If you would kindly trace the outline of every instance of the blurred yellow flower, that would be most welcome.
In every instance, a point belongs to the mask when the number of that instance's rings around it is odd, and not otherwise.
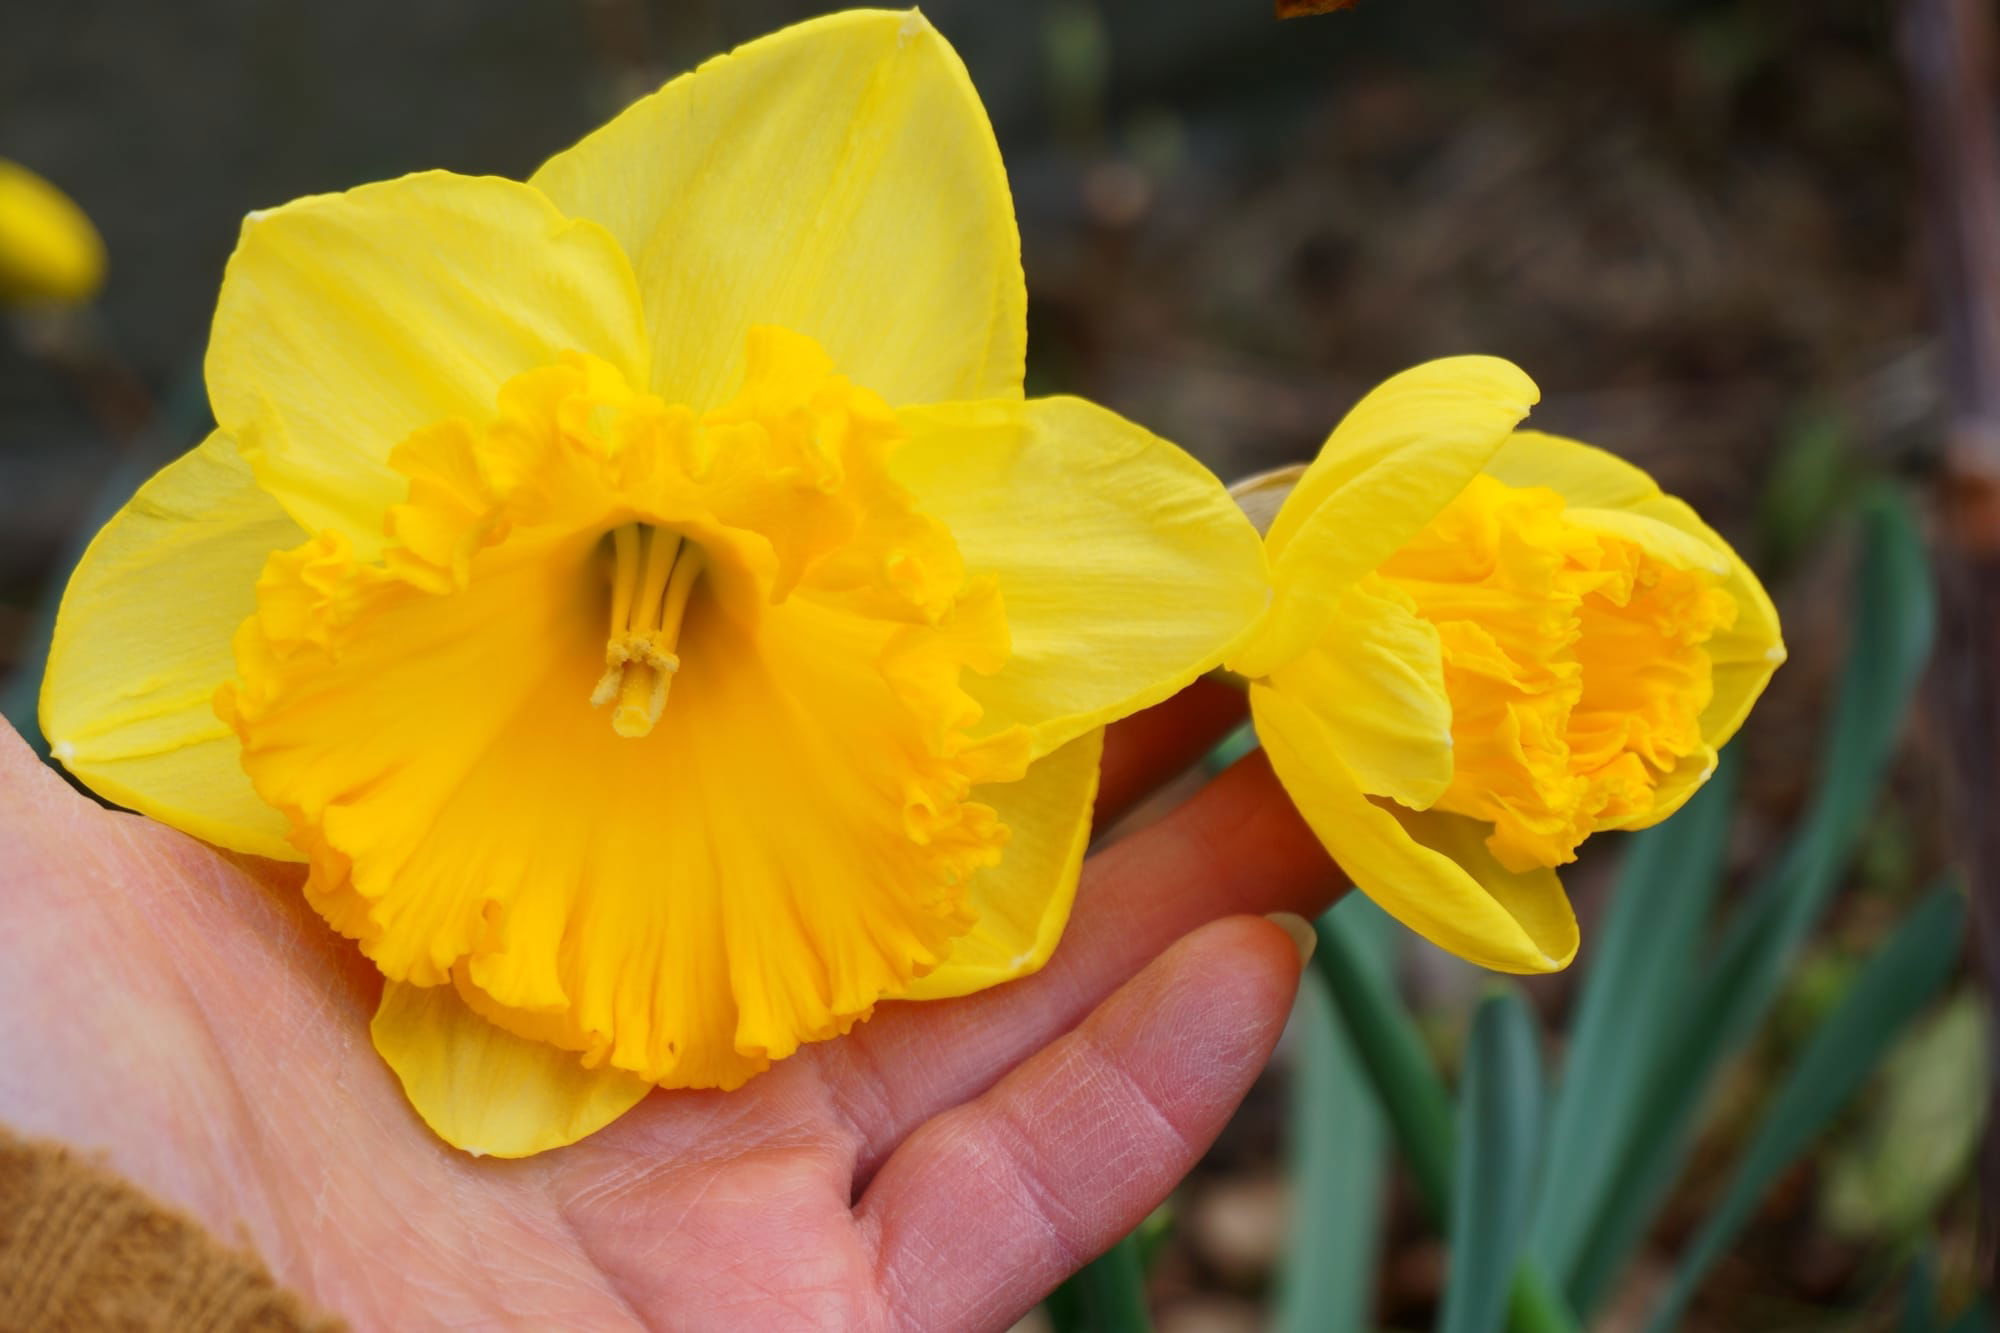
[[[430,172],[252,214],[226,272],[205,369],[219,431],[153,480],[99,536],[71,583],[51,651],[42,718],[55,754],[98,792],[224,846],[309,863],[308,900],[388,978],[373,1037],[425,1119],[454,1145],[516,1156],[575,1140],[623,1112],[652,1086],[732,1088],[803,1044],[843,1033],[883,998],[943,999],[1039,968],[1065,925],[1090,821],[1102,727],[1213,669],[1269,599],[1263,551],[1217,481],[1178,449],[1077,399],[1022,399],[1025,296],[1007,181],[986,117],[956,55],[919,15],[855,11],[792,27],[674,81],[521,182]]]
[[[1276,589],[1268,619],[1227,661],[1249,684],[1256,729],[1292,799],[1358,886],[1410,927],[1448,950],[1495,970],[1538,973],[1566,966],[1578,945],[1576,922],[1555,871],[1593,831],[1642,828],[1668,817],[1714,770],[1717,749],[1734,734],[1784,655],[1775,609],[1755,575],[1695,513],[1636,468],[1582,443],[1515,429],[1540,395],[1531,380],[1505,360],[1467,356],[1425,364],[1386,381],[1352,409],[1279,507],[1265,537]]]
[[[82,304],[94,297],[102,285],[106,264],[104,246],[92,222],[74,202],[45,179],[17,163],[0,158],[0,304]]]

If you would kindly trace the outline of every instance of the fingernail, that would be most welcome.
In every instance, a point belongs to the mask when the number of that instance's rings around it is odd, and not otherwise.
[[[1311,959],[1317,944],[1317,934],[1312,924],[1300,915],[1287,912],[1267,913],[1266,918],[1285,932],[1291,939],[1298,952],[1302,966]]]

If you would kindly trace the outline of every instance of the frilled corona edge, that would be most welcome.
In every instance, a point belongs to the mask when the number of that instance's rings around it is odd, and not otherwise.
[[[880,399],[847,383],[810,339],[771,328],[754,332],[747,382],[735,400],[703,415],[632,390],[609,365],[578,357],[509,383],[490,427],[448,422],[414,435],[391,459],[411,480],[380,561],[362,561],[336,533],[273,557],[259,585],[259,611],[236,637],[240,681],[219,696],[261,796],[287,814],[312,866],[307,897],[395,982],[455,986],[471,1008],[502,1027],[667,1086],[733,1086],[802,1043],[835,1035],[938,964],[974,920],[964,901],[968,876],[999,861],[1007,831],[973,787],[1022,778],[1030,756],[1025,727],[972,737],[983,710],[958,684],[962,670],[998,671],[1009,655],[1005,613],[992,580],[969,580],[948,529],[915,511],[885,466],[901,430]],[[419,717],[429,728],[421,748],[395,743]],[[697,592],[675,597],[675,570],[692,567]]]

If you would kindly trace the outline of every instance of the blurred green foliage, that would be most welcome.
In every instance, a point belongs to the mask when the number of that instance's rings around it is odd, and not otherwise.
[[[1384,1111],[1372,1094],[1360,1053],[1337,1014],[1329,984],[1320,969],[1309,969],[1303,977],[1293,1031],[1298,1053],[1289,1106],[1291,1129],[1290,1175],[1295,1185],[1295,1202],[1278,1288],[1274,1326],[1281,1333],[1360,1333],[1370,1327],[1376,1266],[1383,1246],[1380,1224],[1388,1176],[1389,1137]],[[1330,912],[1359,943],[1354,965],[1367,970],[1372,985],[1388,987],[1395,923],[1366,897],[1352,893]]]
[[[1985,1124],[1989,1077],[1987,1020],[1983,1003],[1974,991],[1962,988],[1942,1007],[1914,1027],[1896,1046],[1882,1067],[1875,1096],[1864,1109],[1854,1130],[1827,1158],[1822,1208],[1834,1232],[1865,1239],[1904,1243],[1918,1236],[1944,1201],[1965,1179]]]

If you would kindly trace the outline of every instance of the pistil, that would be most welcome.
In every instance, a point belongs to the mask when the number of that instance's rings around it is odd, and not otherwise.
[[[681,664],[676,650],[689,599],[704,567],[702,548],[673,533],[649,524],[627,524],[614,530],[610,623],[605,652],[606,668],[591,695],[592,706],[614,705],[611,723],[616,734],[633,739],[649,734],[664,711],[672,679]]]

